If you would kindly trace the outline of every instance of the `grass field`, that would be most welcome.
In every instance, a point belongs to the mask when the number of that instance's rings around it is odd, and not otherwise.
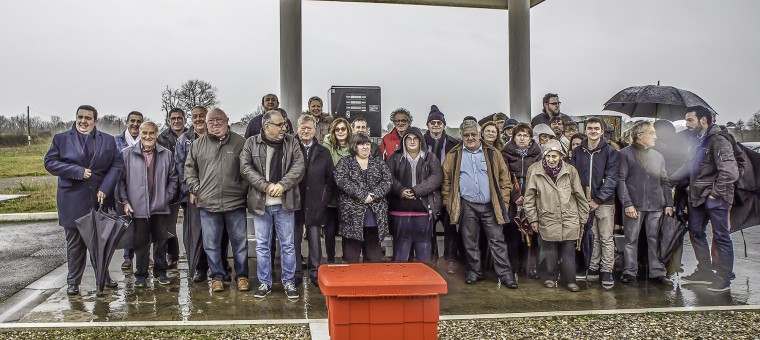
[[[56,202],[56,183],[51,183],[28,181],[19,181],[15,187],[0,191],[3,194],[22,194],[30,196],[0,202],[0,214],[11,213],[48,212],[52,212],[57,211]]]
[[[50,145],[49,141],[44,141],[30,146],[0,148],[0,178],[47,175],[50,174],[44,169],[43,158]]]

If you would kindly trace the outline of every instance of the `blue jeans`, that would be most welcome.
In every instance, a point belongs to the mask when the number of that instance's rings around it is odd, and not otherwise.
[[[391,220],[394,226],[393,243],[393,262],[408,262],[411,250],[414,249],[418,261],[425,263],[431,262],[432,254],[432,224],[429,216],[391,216]]]
[[[211,270],[211,278],[214,280],[222,280],[226,272],[226,268],[222,265],[222,257],[221,244],[223,230],[226,230],[229,236],[234,261],[235,281],[240,277],[248,278],[248,266],[247,257],[248,249],[247,236],[246,213],[245,207],[235,210],[224,212],[215,213],[200,209],[200,213],[202,228],[203,247],[207,255],[208,263]]]
[[[708,198],[703,205],[695,207],[690,204],[689,209],[689,232],[690,238],[698,263],[697,268],[701,270],[710,270],[714,269],[718,277],[728,283],[733,269],[734,262],[733,245],[728,227],[729,219],[729,205],[726,201],[719,199]],[[713,245],[717,250],[716,254],[718,258],[711,261],[710,251],[706,237],[706,228],[708,221],[711,223],[713,235]],[[715,269],[712,263],[717,264]]]
[[[274,229],[280,244],[282,273],[282,284],[294,283],[296,264],[294,242],[295,217],[294,212],[284,210],[281,205],[274,205],[265,207],[265,213],[261,216],[253,215],[253,220],[256,238],[257,270],[258,282],[272,286],[272,266],[271,257],[272,230]]]

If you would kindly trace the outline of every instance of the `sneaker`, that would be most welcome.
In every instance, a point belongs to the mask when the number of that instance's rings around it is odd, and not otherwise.
[[[297,299],[299,298],[299,294],[294,284],[289,282],[284,285],[284,287],[285,293],[288,299]]]
[[[147,280],[145,279],[136,279],[134,285],[134,287],[139,288],[145,288],[147,285]]]
[[[612,273],[610,272],[602,272],[601,275],[601,282],[603,287],[608,289],[613,287],[614,285],[614,278]]]
[[[621,278],[621,282],[625,284],[631,283],[635,281],[635,276],[628,274],[623,274]]]
[[[594,282],[598,280],[599,280],[599,276],[600,274],[599,270],[589,270],[587,274],[586,279],[590,282]]]
[[[248,278],[244,277],[239,277],[237,280],[237,286],[239,291],[249,291],[250,289],[249,282]]]
[[[555,288],[556,286],[556,282],[551,280],[547,280],[542,284],[547,288]]]
[[[711,284],[715,280],[715,276],[712,271],[704,270],[697,270],[689,276],[680,277],[683,284]]]
[[[576,275],[576,280],[578,280],[585,281],[587,278],[587,274],[584,272],[578,272]]]
[[[172,283],[170,279],[166,276],[160,276],[157,280],[159,284],[164,285],[168,285]]]
[[[456,263],[453,261],[447,261],[447,273],[450,274],[455,274],[456,272]]]
[[[262,283],[254,294],[253,296],[257,298],[263,298],[267,296],[271,291],[271,288],[266,284],[264,284]]]
[[[224,286],[221,280],[212,280],[211,287],[212,291],[215,292],[220,292],[224,291]]]
[[[123,263],[121,265],[121,269],[124,270],[132,270],[132,264],[133,266],[132,260],[128,259],[125,259]]]
[[[718,279],[711,283],[707,289],[708,291],[715,292],[725,292],[730,290],[730,281],[722,280]]]

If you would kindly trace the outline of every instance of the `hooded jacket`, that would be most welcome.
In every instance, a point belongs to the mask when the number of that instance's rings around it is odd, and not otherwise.
[[[386,162],[392,177],[392,184],[389,199],[390,211],[417,212],[426,212],[433,217],[438,215],[442,201],[440,191],[443,173],[440,162],[436,156],[428,152],[424,137],[421,131],[415,127],[410,127],[402,138],[401,149],[393,153]],[[420,152],[415,170],[416,176],[416,184],[412,187],[412,165],[408,158],[405,142],[411,136],[416,136],[420,141]],[[406,189],[410,189],[414,192],[416,199],[412,200],[402,198],[402,192]]]
[[[250,213],[260,216],[265,213],[266,201],[267,196],[266,189],[270,183],[266,178],[271,164],[266,164],[268,146],[263,141],[263,136],[259,134],[247,139],[240,155],[240,174],[250,186],[247,197],[247,203]],[[278,183],[284,187],[285,191],[282,196],[282,208],[287,211],[295,211],[301,209],[301,197],[298,185],[304,174],[304,159],[300,147],[300,142],[293,137],[286,134],[283,141],[282,179]]]
[[[590,191],[590,197],[596,204],[603,205],[614,204],[619,170],[618,151],[612,146],[602,137],[598,145],[595,149],[590,149],[588,145],[588,139],[582,141],[581,145],[573,150],[572,158],[569,162],[577,169],[582,184],[588,197]]]
[[[689,203],[694,206],[700,206],[710,197],[723,200],[732,205],[734,201],[735,182],[740,178],[740,171],[732,142],[732,138],[727,130],[713,123],[708,129],[698,146],[691,162],[685,164],[671,177],[671,181],[677,181],[689,177]]]
[[[130,204],[133,210],[133,218],[149,218],[153,215],[165,215],[170,213],[169,205],[175,196],[178,187],[177,183],[178,179],[174,162],[172,152],[157,143],[155,147],[152,163],[154,175],[154,185],[152,194],[148,192],[148,176],[146,160],[142,150],[142,141],[121,151],[124,167],[118,187],[119,194],[122,199],[122,204]],[[123,212],[123,207],[119,207]]]

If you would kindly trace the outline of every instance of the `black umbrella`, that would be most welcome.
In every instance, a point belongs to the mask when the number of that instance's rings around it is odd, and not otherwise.
[[[686,112],[686,108],[693,106],[701,106],[715,113],[715,112],[704,100],[697,95],[689,91],[669,86],[651,85],[644,86],[635,86],[627,88],[619,92],[607,101],[604,105],[603,110],[614,111],[622,113],[632,117],[644,117],[662,119],[673,121],[684,119]]]
[[[672,253],[678,246],[682,244],[684,237],[688,230],[687,224],[683,221],[678,219],[676,216],[669,216],[663,213],[659,221],[660,227],[658,238],[659,243],[657,248],[659,261],[663,263],[667,263],[671,257]]]
[[[188,262],[188,279],[193,279],[198,262],[202,255],[202,247],[201,228],[200,211],[197,206],[188,202],[187,207],[188,211],[187,211],[185,220],[183,224],[183,232],[184,236],[183,241]]]
[[[116,247],[124,233],[127,227],[127,222],[113,213],[92,209],[88,214],[76,220],[75,222],[80,233],[86,244],[91,256],[95,272],[97,289],[98,293],[102,293],[108,276],[108,268]]]

